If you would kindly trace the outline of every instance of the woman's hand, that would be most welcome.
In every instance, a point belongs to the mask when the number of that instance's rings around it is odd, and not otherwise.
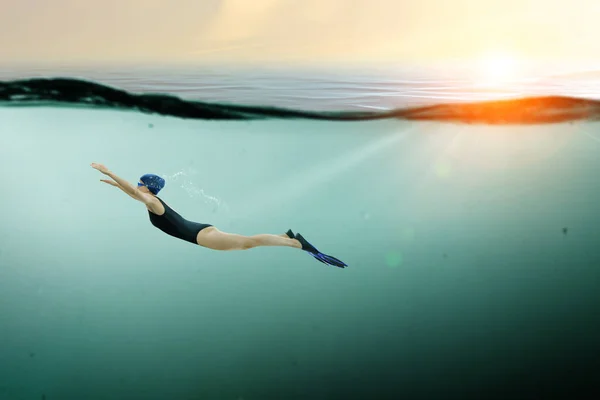
[[[108,174],[109,172],[108,168],[107,168],[102,164],[93,163],[91,164],[92,168],[93,168],[99,171],[104,174]]]

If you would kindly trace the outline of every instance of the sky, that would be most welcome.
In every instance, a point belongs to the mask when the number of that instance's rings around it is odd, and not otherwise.
[[[348,63],[395,63],[477,59],[488,53],[501,53],[528,60],[571,61],[600,59],[600,1],[594,0],[245,0],[0,0],[0,63],[112,62],[217,63],[244,64],[278,63],[291,64]]]

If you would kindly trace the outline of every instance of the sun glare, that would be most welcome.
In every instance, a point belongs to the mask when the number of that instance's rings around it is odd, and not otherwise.
[[[518,74],[518,60],[509,54],[503,53],[491,53],[485,55],[479,60],[478,71],[482,81],[482,83],[491,84],[499,84],[516,79]]]

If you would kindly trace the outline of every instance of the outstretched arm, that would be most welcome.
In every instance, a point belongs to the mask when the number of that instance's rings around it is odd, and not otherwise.
[[[114,182],[109,180],[100,180],[111,185],[118,187],[133,198],[145,204],[149,210],[155,213],[160,214],[165,211],[161,211],[162,205],[155,197],[147,193],[143,193],[135,188],[130,183],[114,174],[101,164],[92,163],[91,166],[114,180]]]
[[[138,192],[137,191],[130,183],[123,179],[119,177],[110,171],[109,170],[106,174],[106,175],[113,179],[115,181],[116,181],[120,188],[128,194],[132,196],[137,194]]]
[[[102,179],[101,181],[111,185],[120,189],[131,197],[137,200],[137,197],[135,197],[127,192],[127,191],[116,182],[115,181]]]
[[[114,174],[103,165],[102,164],[92,163],[91,166],[95,169],[108,176],[115,181],[104,180],[100,180],[106,183],[116,186],[132,197],[141,201],[139,193],[130,183]]]

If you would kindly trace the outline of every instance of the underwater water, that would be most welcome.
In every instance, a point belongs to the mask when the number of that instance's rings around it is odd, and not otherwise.
[[[479,103],[479,98],[461,97],[472,104],[440,104],[431,109],[394,108],[374,91],[367,103],[378,108],[370,114],[356,113],[355,107],[314,106],[308,115],[298,103],[286,111],[261,107],[286,106],[270,98],[244,109],[132,95],[125,87],[103,78],[115,91],[80,81],[18,81],[22,76],[0,83],[0,172],[0,399],[232,399],[482,399],[587,398],[584,393],[598,392],[599,351],[600,215],[600,129],[595,101],[564,97],[543,97],[499,103]],[[348,263],[345,270],[323,265],[301,251],[289,248],[262,248],[230,252],[211,251],[167,236],[150,224],[145,206],[99,180],[105,177],[90,167],[90,162],[99,162],[132,183],[148,171],[165,177],[167,184],[160,197],[186,218],[240,234],[300,232],[319,249]],[[236,95],[221,87],[219,100],[235,105]],[[314,94],[332,93],[320,89],[295,100],[307,105]],[[354,90],[335,95],[337,106]],[[421,96],[417,104],[432,104],[431,96]],[[343,110],[342,114],[323,114],[324,110]],[[566,94],[534,92],[537,96]]]

